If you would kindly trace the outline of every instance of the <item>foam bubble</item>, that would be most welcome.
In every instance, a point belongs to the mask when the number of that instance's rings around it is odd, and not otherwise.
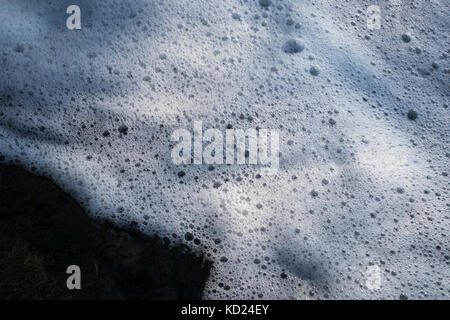
[[[405,4],[394,13],[392,6],[381,6],[384,19],[380,30],[367,30],[364,14],[352,2],[330,1],[314,3],[302,1],[148,1],[140,0],[97,2],[80,0],[82,30],[66,31],[64,23],[66,1],[42,2],[19,0],[0,3],[2,55],[0,109],[0,161],[17,161],[50,177],[79,200],[91,216],[121,224],[131,224],[150,235],[156,233],[173,243],[183,242],[215,263],[204,298],[318,299],[323,298],[449,298],[449,262],[448,125],[448,44],[445,26],[450,7],[445,1],[417,8]],[[175,165],[171,158],[173,132],[181,128],[193,133],[194,121],[202,121],[204,127],[220,130],[257,128],[278,130],[280,137],[280,168],[274,176],[252,166],[220,165]],[[381,286],[367,288],[368,266],[379,266]],[[407,30],[414,34],[414,47],[424,48],[418,53],[398,38]],[[292,40],[297,53],[303,50],[306,54],[285,54],[286,38]],[[410,122],[409,109],[419,116]]]

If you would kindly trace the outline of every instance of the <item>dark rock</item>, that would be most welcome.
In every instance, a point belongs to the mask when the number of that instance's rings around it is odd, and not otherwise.
[[[156,237],[150,238],[131,230],[120,229],[107,222],[100,225],[92,221],[78,204],[49,179],[31,174],[21,168],[0,164],[0,299],[201,299],[204,286],[210,271],[210,263],[181,245],[168,247],[168,241],[162,241]],[[68,276],[66,272],[68,265],[79,265],[81,270],[81,290],[68,290],[66,286]]]

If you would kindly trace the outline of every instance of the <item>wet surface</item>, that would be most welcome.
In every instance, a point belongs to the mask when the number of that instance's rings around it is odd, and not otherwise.
[[[49,179],[31,174],[16,166],[0,165],[0,299],[201,299],[204,285],[209,275],[210,264],[183,246],[170,246],[163,239],[146,237],[132,231],[117,228],[108,223],[97,224],[87,217],[80,206]],[[78,265],[81,270],[81,290],[67,290],[66,281],[69,276],[66,272],[68,265]]]

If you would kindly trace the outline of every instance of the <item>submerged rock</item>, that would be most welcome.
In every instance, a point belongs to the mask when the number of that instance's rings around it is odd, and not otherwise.
[[[134,231],[117,228],[108,223],[99,226],[89,218],[75,201],[50,180],[27,172],[21,168],[1,164],[0,172],[0,299],[201,299],[205,282],[209,275],[210,263],[181,245],[170,247],[163,241],[156,237],[152,238],[146,237]],[[78,265],[81,270],[81,290],[69,290],[66,285],[66,281],[69,276],[66,272],[68,265]]]

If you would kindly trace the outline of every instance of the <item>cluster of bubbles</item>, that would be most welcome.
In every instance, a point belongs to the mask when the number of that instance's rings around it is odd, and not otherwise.
[[[449,121],[448,2],[440,1],[421,8],[405,2],[399,12],[386,4],[381,30],[369,30],[366,26],[366,1],[233,0],[229,1],[145,0],[77,1],[82,13],[82,29],[70,31],[65,28],[65,9],[72,1],[49,2],[18,0],[0,3],[0,84],[0,162],[16,162],[53,179],[80,202],[93,217],[111,220],[120,225],[131,225],[148,234],[159,234],[167,244],[183,243],[215,263],[204,294],[205,298],[303,299],[342,298],[450,298]],[[265,175],[258,165],[173,165],[171,133],[178,128],[192,129],[194,121],[203,121],[204,128],[273,129],[280,133],[280,168],[276,175]],[[380,287],[367,286],[366,269],[376,265],[382,274]]]

